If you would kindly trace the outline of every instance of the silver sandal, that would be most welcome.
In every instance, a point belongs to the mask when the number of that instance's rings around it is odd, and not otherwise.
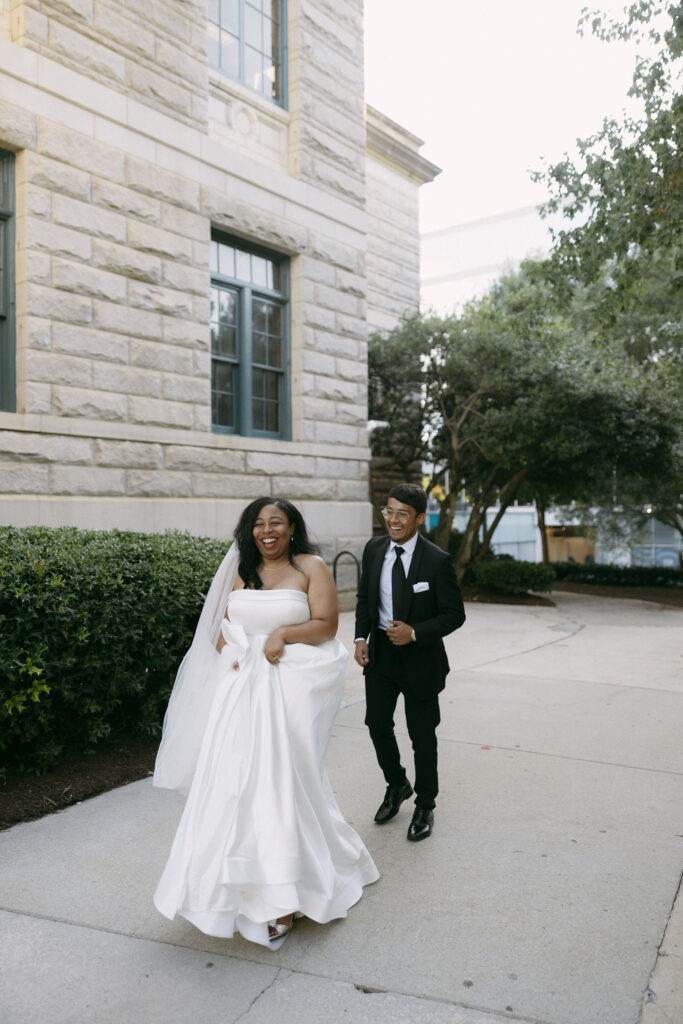
[[[295,921],[304,915],[298,911],[293,913],[290,922],[286,924],[273,920],[268,922],[269,938],[271,942],[283,939],[287,936],[294,926]]]

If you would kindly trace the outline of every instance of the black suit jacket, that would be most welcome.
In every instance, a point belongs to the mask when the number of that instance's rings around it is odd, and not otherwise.
[[[399,647],[406,660],[406,673],[411,692],[416,696],[432,697],[444,688],[449,666],[442,638],[461,626],[466,619],[462,599],[450,555],[418,534],[407,580],[405,607],[395,612],[393,617],[412,626],[415,631],[416,641]],[[367,637],[369,641],[369,661],[364,674],[374,667],[377,647],[376,637],[379,626],[379,584],[382,565],[391,538],[386,536],[370,539],[363,552],[355,622],[355,637]],[[426,583],[428,588],[413,589],[418,583]]]

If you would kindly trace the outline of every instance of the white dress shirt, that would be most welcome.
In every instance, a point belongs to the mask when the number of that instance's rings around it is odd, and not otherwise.
[[[395,548],[397,544],[391,540],[383,561],[380,577],[379,596],[379,627],[385,631],[389,624],[389,620],[395,618],[393,611],[392,588],[392,569],[396,559]],[[415,533],[412,538],[403,544],[397,545],[403,548],[404,554],[400,556],[406,578],[407,579],[413,554],[419,534]]]

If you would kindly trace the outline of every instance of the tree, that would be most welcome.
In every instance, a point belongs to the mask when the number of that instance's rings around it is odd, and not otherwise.
[[[598,132],[580,143],[578,160],[566,158],[535,177],[545,181],[552,195],[546,210],[563,212],[571,223],[555,234],[552,256],[542,271],[564,290],[574,323],[584,335],[617,343],[654,373],[649,382],[671,430],[678,429],[678,440],[669,446],[670,466],[659,474],[623,472],[601,496],[592,495],[598,514],[623,530],[636,528],[652,514],[683,534],[682,468],[683,426],[680,399],[683,371],[683,179],[680,154],[683,150],[683,96],[681,88],[683,41],[683,4],[664,0],[638,0],[626,7],[622,20],[612,20],[599,12],[584,10],[583,25],[605,42],[633,38],[648,43],[653,55],[638,58],[629,95],[641,105],[638,116],[606,119]]]
[[[461,314],[442,318],[417,314],[403,321],[388,337],[371,339],[371,351],[385,353],[381,361],[371,354],[370,415],[378,420],[390,414],[387,396],[396,379],[394,373],[408,352],[413,354],[407,437],[400,439],[406,424],[400,393],[392,399],[398,417],[374,433],[373,454],[390,450],[418,452],[418,437],[424,454],[437,466],[429,485],[432,492],[449,480],[440,498],[440,516],[435,539],[446,550],[457,499],[464,487],[471,511],[455,561],[461,579],[469,565],[485,556],[503,514],[516,497],[533,496],[542,512],[552,502],[593,497],[602,492],[615,473],[664,471],[671,445],[668,423],[660,414],[649,378],[618,347],[580,339],[550,284],[525,265],[519,272],[502,278],[484,298],[470,303]],[[492,522],[487,524],[487,511],[497,506]],[[373,379],[386,366],[388,375],[382,380]],[[373,395],[383,397],[383,402],[373,406]],[[420,403],[410,397],[422,395]]]
[[[569,225],[553,233],[554,247],[547,268],[557,284],[570,294],[582,289],[584,306],[590,307],[592,332],[621,342],[640,359],[653,360],[672,352],[683,359],[683,176],[679,157],[683,149],[683,96],[680,88],[683,45],[683,4],[663,0],[637,0],[625,8],[625,20],[615,22],[599,12],[585,10],[582,25],[604,41],[637,38],[657,49],[653,57],[638,57],[629,95],[640,104],[640,115],[606,119],[598,132],[578,144],[578,159],[566,158],[533,177],[546,183],[551,195],[545,211],[564,213]]]

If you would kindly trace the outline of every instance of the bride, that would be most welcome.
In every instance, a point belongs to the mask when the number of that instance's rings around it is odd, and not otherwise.
[[[238,930],[244,938],[276,950],[281,945],[298,916],[324,923],[343,916],[362,895],[362,887],[378,879],[378,872],[363,843],[340,813],[324,768],[326,750],[343,690],[347,653],[335,636],[338,618],[336,591],[329,571],[309,540],[301,513],[288,500],[261,497],[243,510],[232,545],[211,585],[191,647],[181,664],[166,714],[153,785],[190,792],[167,863],[154,897],[156,908],[171,920],[178,913],[207,934],[229,938]]]

